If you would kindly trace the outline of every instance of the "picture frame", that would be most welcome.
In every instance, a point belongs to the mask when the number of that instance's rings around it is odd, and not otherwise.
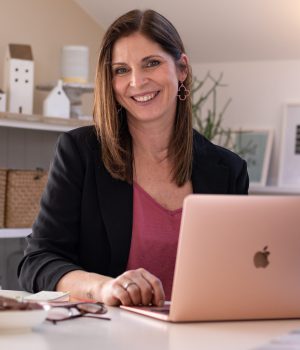
[[[249,176],[250,184],[256,186],[266,186],[267,179],[270,162],[273,140],[273,130],[269,129],[252,129],[250,130],[242,130],[234,132],[234,145],[233,150],[243,158],[247,163],[248,172]]]
[[[279,165],[278,186],[283,187],[291,187],[296,188],[300,187],[300,102],[298,103],[288,103],[285,105],[283,118],[282,129]]]

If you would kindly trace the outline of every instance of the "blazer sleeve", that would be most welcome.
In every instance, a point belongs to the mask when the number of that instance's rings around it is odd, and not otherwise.
[[[20,284],[22,288],[30,292],[36,292],[42,290],[55,290],[56,284],[63,275],[73,270],[83,269],[78,264],[78,253],[81,207],[81,197],[84,174],[84,166],[77,146],[70,134],[66,133],[60,135],[57,144],[54,159],[50,168],[48,182],[41,200],[40,212],[33,226],[31,235],[27,239],[27,247],[23,258],[18,267],[18,275]]]
[[[240,170],[237,176],[236,181],[236,194],[248,194],[249,182],[249,178],[247,168],[247,164],[245,160],[242,160],[242,165]]]

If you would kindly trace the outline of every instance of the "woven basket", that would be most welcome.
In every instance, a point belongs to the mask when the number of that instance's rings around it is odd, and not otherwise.
[[[39,210],[41,196],[47,181],[47,172],[39,170],[9,170],[7,176],[6,210],[5,211],[5,227],[10,228],[14,228],[31,227],[36,217]]]
[[[0,169],[0,228],[2,228],[4,227],[5,209],[5,204],[6,188],[7,170],[5,169]]]

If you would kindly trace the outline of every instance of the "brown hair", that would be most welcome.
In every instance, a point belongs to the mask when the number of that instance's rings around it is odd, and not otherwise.
[[[176,29],[165,17],[152,10],[141,11],[133,10],[116,19],[105,33],[101,47],[96,76],[94,98],[94,121],[98,137],[101,141],[102,159],[106,168],[114,178],[133,183],[133,167],[132,140],[128,128],[125,109],[119,109],[113,91],[111,62],[113,47],[116,41],[122,37],[138,32],[160,45],[163,50],[172,56],[179,69],[187,69],[187,77],[184,82],[185,87],[190,91],[192,78],[190,66],[186,67],[180,60],[181,56],[185,51],[182,41]],[[178,101],[173,132],[168,150],[168,156],[171,160],[173,165],[172,170],[173,181],[180,187],[191,178],[192,164],[192,146],[193,142],[191,97],[189,95],[185,101]]]

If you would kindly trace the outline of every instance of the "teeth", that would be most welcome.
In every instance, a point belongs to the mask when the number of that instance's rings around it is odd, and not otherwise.
[[[154,98],[156,94],[157,93],[150,93],[152,94],[148,94],[143,96],[137,96],[133,97],[136,101],[141,102],[145,102],[150,100]]]

